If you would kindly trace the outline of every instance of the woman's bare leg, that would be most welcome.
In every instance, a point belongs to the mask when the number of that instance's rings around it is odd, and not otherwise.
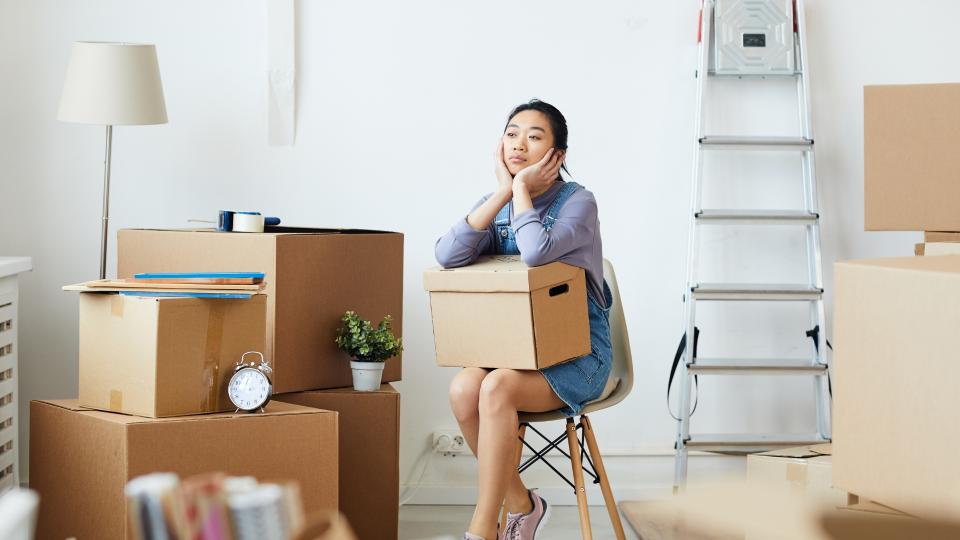
[[[528,499],[525,486],[519,480],[515,464],[518,422],[517,411],[534,412],[550,411],[563,407],[564,403],[557,397],[542,374],[536,371],[522,371],[498,368],[482,379],[479,397],[479,431],[478,435],[479,487],[478,503],[469,530],[473,534],[492,540],[497,536],[497,519],[506,495],[508,508],[520,506],[520,499]]]
[[[461,370],[451,382],[449,390],[449,399],[452,410],[466,442],[475,455],[477,455],[477,442],[479,426],[479,397],[482,380],[489,374],[489,370],[478,368],[469,367]]]

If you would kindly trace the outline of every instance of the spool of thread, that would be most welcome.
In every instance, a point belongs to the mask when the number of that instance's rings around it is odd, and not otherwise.
[[[264,225],[265,223],[264,216],[258,213],[254,213],[236,212],[233,216],[233,224],[232,231],[237,232],[260,233],[264,232]]]

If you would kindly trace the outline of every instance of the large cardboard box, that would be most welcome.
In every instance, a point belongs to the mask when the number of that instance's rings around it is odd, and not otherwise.
[[[848,494],[844,491],[832,487],[832,461],[830,444],[816,445],[782,449],[747,455],[747,479],[749,484],[759,486],[784,485],[807,499],[832,506],[841,506],[847,504]]]
[[[238,476],[249,475],[263,481],[296,480],[301,487],[304,511],[335,510],[338,504],[338,438],[337,413],[282,403],[269,403],[265,414],[219,414],[160,419],[153,419],[81,409],[76,400],[59,401],[32,401],[30,412],[30,487],[41,495],[37,539],[116,539],[129,538],[123,489],[128,479],[152,472],[173,472],[185,477],[201,473],[221,471]]]
[[[840,489],[917,516],[960,516],[960,461],[955,452],[960,443],[960,424],[957,420],[960,398],[955,385],[960,376],[956,338],[960,322],[960,255],[930,257],[909,257],[839,262],[835,266],[835,280],[833,380],[833,483]]]
[[[340,510],[347,518],[360,540],[396,540],[398,536],[399,484],[399,441],[400,395],[390,384],[385,384],[376,392],[357,392],[350,388],[283,394],[275,399],[306,406],[339,412],[340,440],[339,452],[340,458],[339,474],[341,479],[339,496]]]
[[[430,296],[437,364],[443,366],[470,366],[490,368],[540,369],[588,354],[591,350],[585,273],[583,269],[558,262],[536,267],[528,267],[516,256],[488,256],[467,267],[447,269],[439,267],[424,272],[424,285]]]
[[[960,152],[956,151],[955,141],[960,140],[960,84],[924,84],[869,86],[864,87],[864,199],[865,230],[960,231]]]
[[[248,299],[168,298],[125,296],[109,293],[80,293],[79,298],[79,402],[81,406],[150,417],[164,417],[235,410],[228,398],[226,389],[235,366],[245,351],[265,351],[266,296],[255,295]]]
[[[121,229],[118,234],[118,277],[127,278],[141,272],[216,271],[257,271],[265,273],[267,301],[267,355],[273,364],[275,393],[348,386],[353,382],[346,356],[336,348],[334,341],[344,311],[353,310],[365,319],[379,321],[386,315],[393,316],[393,332],[402,335],[403,237],[400,233],[356,230],[273,228],[267,233],[223,233],[211,231]],[[386,362],[382,380],[389,382],[401,379],[401,360],[399,356]]]

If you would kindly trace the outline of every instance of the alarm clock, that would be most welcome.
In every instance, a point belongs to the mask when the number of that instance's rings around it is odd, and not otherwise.
[[[268,403],[272,394],[272,383],[269,376],[272,370],[264,358],[262,353],[255,351],[250,351],[243,354],[237,363],[234,372],[229,381],[228,388],[228,397],[236,408],[236,412],[243,411],[252,412],[258,409],[262,411],[264,406]],[[258,366],[255,361],[247,363],[245,359],[249,355],[257,355],[261,358]]]

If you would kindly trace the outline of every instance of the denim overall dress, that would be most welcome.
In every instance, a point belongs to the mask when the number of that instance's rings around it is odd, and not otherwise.
[[[606,308],[601,306],[592,296],[588,289],[587,299],[591,341],[591,353],[573,360],[545,368],[540,370],[555,393],[567,406],[559,410],[567,416],[578,415],[587,403],[599,397],[607,381],[612,366],[612,350],[609,321],[609,312],[612,301],[612,295],[605,280],[603,287]],[[513,202],[509,202],[498,214],[495,220],[496,238],[495,247],[497,254],[512,255],[520,255],[511,224]],[[543,219],[543,226],[548,232],[553,227],[560,209],[574,192],[583,187],[573,182],[566,182],[559,191]]]

